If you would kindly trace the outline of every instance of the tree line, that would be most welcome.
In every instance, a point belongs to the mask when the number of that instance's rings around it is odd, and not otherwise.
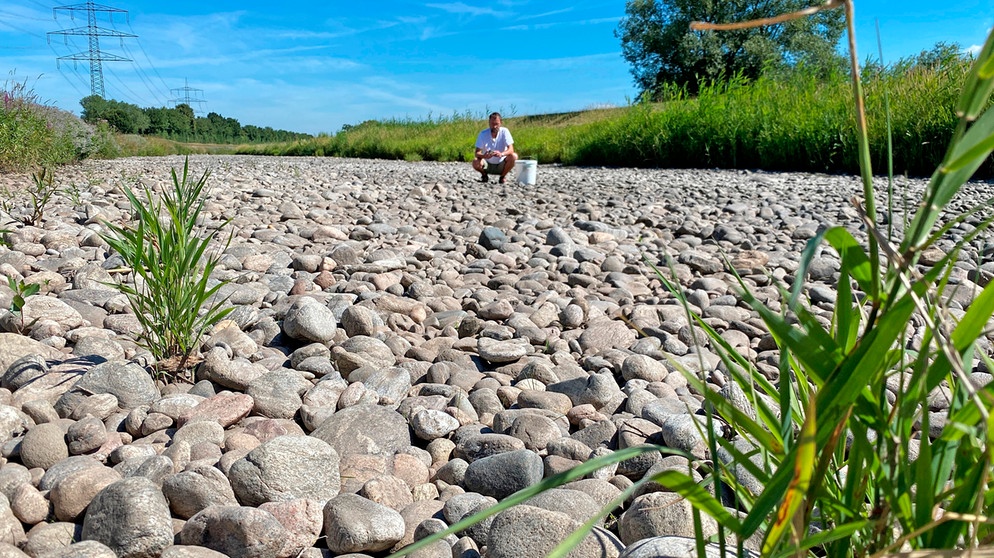
[[[287,142],[313,137],[307,134],[250,125],[243,125],[236,119],[211,112],[205,117],[196,115],[188,104],[180,104],[173,108],[161,107],[142,108],[135,105],[114,100],[108,100],[96,95],[84,97],[80,102],[83,108],[81,118],[92,125],[104,120],[120,133],[150,135],[185,142],[225,144]]]

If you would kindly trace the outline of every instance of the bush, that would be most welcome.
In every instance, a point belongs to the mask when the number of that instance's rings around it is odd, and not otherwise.
[[[24,171],[32,168],[58,165],[77,161],[106,149],[106,136],[95,134],[95,130],[71,113],[39,102],[36,96],[26,82],[18,82],[11,79],[6,82],[0,93],[2,100],[0,107],[0,171]]]

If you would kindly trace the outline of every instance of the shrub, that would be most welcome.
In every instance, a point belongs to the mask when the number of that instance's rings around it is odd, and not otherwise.
[[[0,106],[0,170],[11,171],[22,171],[33,168],[75,162],[92,154],[102,148],[102,138],[94,139],[94,129],[69,112],[41,103],[26,82],[19,82],[9,79],[0,92],[3,102]]]

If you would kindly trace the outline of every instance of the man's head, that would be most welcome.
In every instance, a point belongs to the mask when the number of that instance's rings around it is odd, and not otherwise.
[[[501,114],[497,112],[494,112],[489,115],[489,127],[492,131],[497,132],[500,128],[502,124]]]

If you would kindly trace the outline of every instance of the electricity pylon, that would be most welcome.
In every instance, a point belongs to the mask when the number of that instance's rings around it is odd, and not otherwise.
[[[185,86],[181,88],[171,88],[169,91],[178,97],[170,100],[173,103],[174,107],[180,104],[185,104],[189,106],[193,109],[192,103],[202,104],[208,102],[207,101],[197,96],[197,93],[202,93],[203,89],[191,88],[188,84],[188,80],[185,79]],[[199,106],[194,112],[202,112]],[[194,95],[190,96],[192,92]]]
[[[67,11],[74,21],[76,12],[86,11],[87,17],[87,26],[57,31],[48,32],[50,42],[52,35],[63,35],[67,45],[69,35],[88,36],[88,51],[60,57],[56,60],[88,61],[90,71],[91,94],[105,98],[105,92],[102,65],[102,61],[130,62],[131,59],[100,51],[99,37],[116,37],[120,39],[123,45],[123,38],[133,38],[137,35],[120,32],[116,30],[103,28],[97,25],[97,12],[107,12],[112,19],[114,13],[128,13],[124,10],[97,4],[91,1],[80,4],[53,7],[53,14],[56,18],[59,10]]]

